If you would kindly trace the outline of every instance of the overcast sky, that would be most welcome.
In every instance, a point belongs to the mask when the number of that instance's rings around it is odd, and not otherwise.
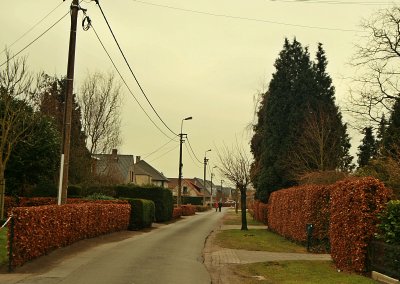
[[[354,51],[354,45],[358,40],[360,21],[379,9],[389,7],[385,2],[373,2],[350,0],[271,1],[267,0],[147,0],[143,1],[127,0],[99,0],[101,5],[122,48],[137,77],[153,105],[167,125],[175,132],[179,134],[182,119],[192,115],[193,120],[184,122],[183,132],[188,134],[191,145],[198,159],[202,162],[206,150],[213,149],[207,154],[211,167],[217,164],[217,149],[224,143],[229,146],[238,141],[248,150],[251,134],[245,129],[253,120],[254,96],[268,84],[275,69],[273,65],[283,45],[285,37],[291,40],[296,37],[304,46],[308,46],[313,59],[318,42],[323,43],[329,63],[328,70],[336,90],[337,104],[341,105],[346,97],[348,86],[346,78],[352,75],[352,70],[346,65]],[[168,177],[178,177],[179,142],[173,141],[149,156],[153,152],[168,142],[174,136],[160,122],[145,101],[122,59],[100,12],[94,1],[85,1],[81,3],[92,21],[93,25],[134,94],[165,135],[155,127],[140,108],[127,89],[123,86],[124,100],[122,112],[122,126],[123,142],[118,153],[140,156]],[[15,54],[68,12],[71,1],[47,0],[13,0],[1,1],[0,18],[0,50],[7,46]],[[43,71],[51,75],[66,75],[70,20],[68,15],[21,54],[28,56],[28,64],[33,71]],[[106,72],[115,70],[92,30],[84,32],[80,26],[83,17],[79,12],[74,91],[79,93],[79,87],[87,73],[97,71]],[[203,177],[203,166],[183,146],[183,177]],[[14,44],[12,44],[53,9],[56,9],[32,30]],[[353,133],[353,152],[361,139]],[[0,65],[4,60],[4,52],[0,56]],[[216,170],[216,181],[222,179]]]

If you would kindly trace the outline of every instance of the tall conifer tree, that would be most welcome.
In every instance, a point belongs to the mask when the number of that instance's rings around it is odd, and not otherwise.
[[[372,127],[365,127],[363,131],[364,135],[364,137],[362,140],[361,145],[357,148],[359,149],[358,156],[358,164],[359,168],[363,167],[367,165],[371,159],[375,158],[377,153],[377,147],[376,149],[377,144],[374,136],[373,133]]]
[[[351,156],[347,153],[350,146],[346,130],[346,125],[342,123],[341,116],[337,107],[334,102],[334,89],[331,78],[326,72],[327,60],[321,43],[318,47],[317,58],[314,64],[310,59],[308,49],[303,47],[295,38],[291,43],[286,38],[283,49],[275,63],[276,72],[274,73],[267,92],[263,96],[263,101],[258,112],[258,121],[254,128],[255,133],[251,142],[251,149],[255,160],[252,170],[253,183],[257,190],[257,198],[263,201],[267,201],[269,194],[275,190],[296,184],[295,172],[293,168],[293,153],[298,153],[307,147],[316,148],[313,144],[306,145],[299,142],[301,140],[306,143],[309,139],[303,136],[308,126],[306,122],[315,115],[316,129],[316,136],[323,129],[328,129],[327,133],[335,138],[334,144],[329,144],[330,139],[326,139],[324,147],[331,153],[326,160],[332,161],[333,152],[335,156],[334,163],[330,168],[337,168],[346,167],[351,161]],[[318,170],[321,164],[308,159],[306,168]],[[318,119],[322,115],[326,115],[326,125],[320,125]],[[310,153],[303,152],[304,157]]]

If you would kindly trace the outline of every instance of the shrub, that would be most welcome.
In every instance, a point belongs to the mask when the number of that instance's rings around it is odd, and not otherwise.
[[[31,207],[20,207],[12,209],[14,224],[14,236],[12,244],[12,266],[17,266],[21,265],[27,261],[45,254],[57,248],[69,245],[79,240],[93,237],[112,232],[127,229],[129,224],[130,204],[108,204],[86,203],[84,204],[69,204],[60,206],[54,205]],[[10,242],[11,222],[9,222],[8,238]]]
[[[195,207],[196,212],[205,212],[211,209],[210,208],[209,206],[197,205]]]
[[[136,198],[145,199],[154,201],[155,207],[155,216],[156,222],[163,222],[168,221],[172,219],[173,207],[173,201],[172,192],[168,189],[157,187],[140,187],[129,185],[125,185],[121,186],[116,186],[115,190],[117,197]]]
[[[173,208],[173,219],[177,219],[181,217],[182,215],[182,208],[178,207],[174,207],[176,208]]]
[[[329,219],[329,188],[322,185],[305,185],[272,192],[269,201],[269,206],[261,205],[257,205],[260,207],[258,215],[266,214],[262,212],[268,211],[268,225],[270,229],[290,239],[304,243],[307,241],[307,237],[306,228],[307,224],[313,224],[313,232],[312,236],[314,240],[327,242],[328,237]]]
[[[81,196],[82,188],[81,186],[77,185],[69,185],[68,188],[67,193],[68,197],[77,197]]]
[[[268,204],[266,204],[260,201],[256,200],[253,204],[253,209],[248,211],[250,212],[250,213],[253,217],[256,220],[263,223],[263,224],[267,224],[268,222]]]
[[[87,200],[114,200],[114,198],[110,196],[105,195],[101,193],[94,193],[84,198]]]
[[[182,196],[182,204],[186,205],[187,204],[198,205],[202,205],[203,203],[203,197],[189,196]]]
[[[378,225],[379,232],[377,235],[378,239],[380,239],[387,243],[398,245],[400,245],[400,200],[393,200],[388,202],[387,207],[377,216],[380,222]]]
[[[368,177],[360,179],[351,179],[338,182],[332,186],[331,192],[330,219],[330,225],[329,232],[331,248],[331,255],[338,269],[346,271],[352,271],[361,273],[366,271],[366,262],[367,246],[377,231],[378,214],[383,211],[392,193],[391,191],[375,178]]]
[[[181,205],[182,211],[182,216],[188,216],[195,215],[196,209],[196,207],[192,205]]]
[[[130,203],[131,207],[130,221],[128,229],[131,230],[139,230],[139,229],[151,227],[153,222],[155,219],[155,207],[154,202],[150,200],[140,199],[125,199]]]
[[[111,186],[105,185],[104,186],[100,185],[94,185],[86,187],[85,187],[80,190],[80,195],[81,197],[85,197],[96,193],[99,194],[100,194],[113,197],[117,197],[115,186]]]

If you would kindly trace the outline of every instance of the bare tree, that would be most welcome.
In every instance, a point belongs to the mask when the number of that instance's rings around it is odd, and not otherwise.
[[[33,127],[36,123],[38,114],[35,110],[38,102],[37,98],[38,94],[37,90],[38,82],[35,82],[34,76],[27,70],[26,58],[18,58],[12,60],[10,55],[7,51],[6,56],[7,62],[4,69],[0,69],[0,212],[0,218],[3,219],[4,215],[5,174],[6,167],[12,152],[16,145],[27,138],[31,134]]]
[[[87,145],[91,154],[105,153],[109,153],[112,149],[117,147],[121,142],[120,132],[121,124],[120,112],[121,102],[121,85],[115,81],[114,75],[110,73],[105,75],[101,73],[97,72],[87,76],[81,87],[81,92],[79,100],[82,109],[83,119],[83,128],[86,135]]]
[[[220,149],[218,151],[219,169],[220,173],[233,183],[240,192],[241,196],[241,215],[242,221],[241,230],[248,230],[247,226],[246,209],[246,199],[247,188],[250,183],[250,173],[251,159],[242,147],[241,148],[236,141],[236,145],[230,148],[225,145]]]
[[[365,120],[366,118],[378,124],[382,115],[390,111],[396,98],[400,98],[400,70],[398,62],[400,58],[400,7],[394,6],[392,8],[381,10],[369,19],[362,22],[362,27],[366,32],[361,38],[356,46],[356,52],[352,59],[351,64],[355,69],[356,73],[353,84],[350,91],[348,110],[357,117]]]

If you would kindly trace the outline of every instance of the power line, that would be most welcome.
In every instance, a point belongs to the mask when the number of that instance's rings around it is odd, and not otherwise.
[[[194,159],[192,156],[192,155],[189,150],[189,149],[186,144],[185,142],[185,147],[189,156],[193,163],[197,168],[202,168]]]
[[[348,29],[334,28],[324,27],[294,24],[287,23],[261,19],[238,16],[233,16],[231,15],[214,13],[203,11],[188,9],[171,6],[153,3],[144,1],[136,0],[130,0],[142,4],[147,5],[170,9],[186,12],[217,17],[221,17],[233,19],[242,20],[272,24],[287,26],[304,28],[322,30],[338,31],[345,32],[362,32],[359,30]]]
[[[149,99],[148,98],[145,92],[134,73],[119,43],[117,40],[115,35],[100,5],[98,0],[94,0],[99,7],[105,21],[106,21],[107,25],[122,56],[136,82],[142,93],[151,107],[152,109],[160,120],[169,131],[175,135],[178,136],[178,134],[173,131],[164,121],[153,106]]]
[[[193,149],[189,140],[189,138],[187,135],[187,141],[192,152],[197,161],[201,164],[202,164],[204,163],[200,161],[193,150]]]
[[[318,4],[325,4],[344,5],[354,5],[367,6],[386,5],[392,5],[391,3],[387,2],[373,2],[363,1],[359,2],[353,1],[332,1],[328,0],[326,1],[320,0],[322,1],[316,0],[270,0],[271,2],[275,2],[294,3],[300,3],[313,4],[311,3]]]
[[[13,55],[13,56],[9,58],[4,62],[0,65],[0,67],[1,67],[13,59],[29,47],[35,42],[39,39],[44,35],[56,25],[67,16],[70,12],[69,11],[58,20],[53,24],[37,37],[33,40],[27,45],[19,51]]]
[[[148,154],[145,154],[143,158],[144,159],[149,157],[157,152],[173,141],[176,142],[178,141],[174,140],[174,138],[173,138],[171,139],[166,143],[161,146],[155,150]]]
[[[172,151],[179,147],[179,145],[176,146],[165,153],[150,161],[148,162],[152,162],[166,155]]]
[[[128,90],[129,92],[135,100],[136,102],[148,118],[159,131],[167,137],[172,140],[174,139],[169,136],[156,124],[143,107],[138,100],[130,88],[117,67],[110,55],[105,46],[101,40],[92,23],[91,22],[91,26],[97,38],[107,55],[112,64],[119,75],[124,84]]]
[[[14,45],[24,37],[36,27],[41,23],[51,14],[59,7],[64,3],[64,1],[60,3],[53,9],[48,13],[41,19],[37,22],[29,29],[13,42],[6,48],[2,51],[1,50],[0,55],[4,53],[7,49],[8,48],[12,47]]]

